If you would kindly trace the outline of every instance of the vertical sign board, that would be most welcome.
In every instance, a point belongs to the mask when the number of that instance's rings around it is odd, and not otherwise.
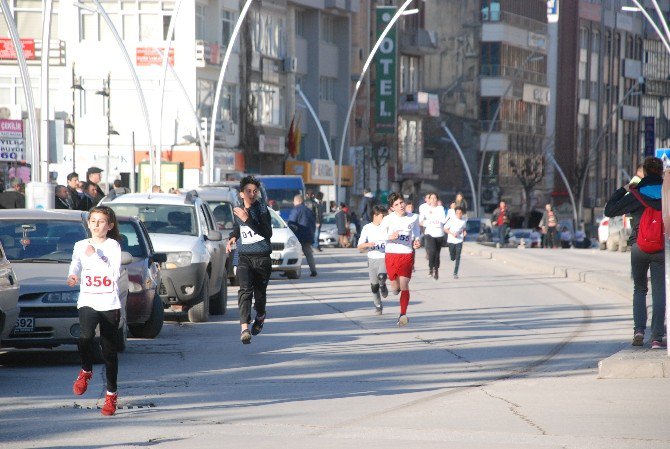
[[[655,117],[651,116],[646,116],[644,119],[644,153],[645,157],[655,155]]]
[[[0,162],[13,162],[25,160],[25,142],[23,132],[23,120],[18,120],[0,119]]]
[[[377,134],[395,134],[396,128],[396,106],[397,102],[396,95],[397,90],[396,83],[397,51],[396,52],[397,36],[395,25],[385,37],[378,49],[375,59],[376,78],[375,83],[376,90],[375,101],[375,130]],[[396,12],[396,7],[376,7],[376,35],[378,39]]]

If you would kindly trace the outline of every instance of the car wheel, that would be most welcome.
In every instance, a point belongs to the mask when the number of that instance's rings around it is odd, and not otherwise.
[[[208,286],[209,282],[209,277],[205,276],[203,280],[203,284],[201,295],[201,302],[191,307],[188,311],[188,315],[189,321],[193,323],[202,322],[207,322],[209,318],[209,290]]]
[[[152,304],[152,311],[150,317],[145,323],[138,325],[130,325],[129,330],[132,336],[136,338],[145,338],[152,339],[158,336],[162,328],[164,321],[164,310],[162,301],[159,295],[157,293],[154,297]]]
[[[210,298],[210,307],[209,311],[211,315],[225,315],[227,308],[227,287],[226,276],[224,276],[222,281],[220,290],[217,294]]]
[[[299,279],[301,275],[301,271],[299,270],[295,270],[297,271],[286,271],[285,273],[287,278],[290,279]]]

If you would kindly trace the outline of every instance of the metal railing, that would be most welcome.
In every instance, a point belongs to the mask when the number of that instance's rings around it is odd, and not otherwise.
[[[519,123],[497,119],[493,124],[491,129],[491,120],[481,120],[480,122],[482,131],[492,129],[492,132],[500,132],[509,134],[513,133],[517,134],[536,135],[543,135],[547,132],[545,126],[528,124],[526,123]]]
[[[547,75],[543,73],[511,66],[496,64],[482,64],[480,70],[480,75],[483,76],[512,78],[516,77],[528,82],[543,85],[547,85]]]
[[[503,23],[536,33],[545,34],[547,33],[547,24],[527,17],[504,11],[489,11],[482,10],[482,22],[487,23]]]

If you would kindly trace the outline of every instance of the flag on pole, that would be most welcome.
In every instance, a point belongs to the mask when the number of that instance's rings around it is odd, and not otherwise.
[[[300,152],[301,148],[301,134],[300,129],[301,117],[301,113],[298,117],[298,120],[294,130],[294,135],[293,139],[294,143],[294,157],[296,157],[297,158]]]
[[[296,154],[295,138],[294,131],[294,125],[295,115],[294,115],[290,123],[287,139],[287,147],[288,155],[291,157],[295,158]]]

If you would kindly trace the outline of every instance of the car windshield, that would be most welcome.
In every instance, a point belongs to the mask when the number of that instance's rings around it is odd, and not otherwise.
[[[301,194],[301,191],[298,189],[273,189],[269,188],[271,189],[266,189],[266,191],[269,201],[275,201],[277,205],[281,209],[289,209],[294,206],[293,201],[295,196]]]
[[[87,230],[82,221],[36,220],[3,220],[0,224],[0,239],[5,250],[7,259],[14,262],[31,262],[35,261],[44,262],[54,261],[59,262],[70,262],[75,242],[88,238]]]
[[[233,206],[230,202],[224,201],[207,201],[212,211],[214,217],[217,223],[219,230],[226,229],[232,229],[234,220]]]
[[[156,204],[137,204],[107,203],[118,215],[132,216],[137,217],[144,223],[149,233],[158,233],[197,236],[198,234],[197,222],[194,207],[186,205]]]
[[[134,257],[138,257],[143,258],[147,257],[147,252],[142,243],[140,231],[132,222],[119,222],[119,230],[121,239],[120,243],[122,251],[125,251],[129,253]]]
[[[479,233],[480,231],[480,221],[478,220],[468,220],[466,223],[466,232],[469,233]]]
[[[277,212],[269,208],[267,209],[270,211],[272,228],[286,228],[287,226],[283,219],[281,218]]]
[[[322,223],[325,224],[336,224],[335,215],[333,214],[325,214],[323,217]]]

